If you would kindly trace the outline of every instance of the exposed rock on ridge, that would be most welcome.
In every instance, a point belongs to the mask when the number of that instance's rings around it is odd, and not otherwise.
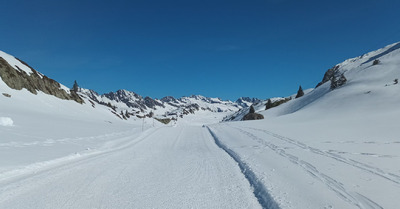
[[[47,77],[41,74],[21,61],[24,64],[32,70],[32,73],[29,75],[24,71],[15,66],[17,69],[11,66],[4,58],[0,57],[0,76],[6,85],[13,89],[20,90],[24,88],[34,94],[37,94],[37,91],[41,91],[47,94],[55,96],[61,99],[69,100],[73,100],[81,104],[84,102],[75,92],[71,91],[69,93],[62,89],[60,84],[54,80]]]

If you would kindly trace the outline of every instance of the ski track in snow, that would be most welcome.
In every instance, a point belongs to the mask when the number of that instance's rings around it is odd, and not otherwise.
[[[231,128],[236,129],[244,135],[257,142],[272,150],[279,155],[287,159],[294,164],[298,165],[313,177],[325,184],[328,188],[334,192],[340,197],[349,203],[361,209],[379,209],[384,208],[367,197],[357,193],[348,191],[342,183],[318,170],[314,165],[306,161],[301,159],[301,157],[290,154],[285,152],[285,148],[277,145],[271,142],[265,140],[256,136],[250,132],[246,131],[241,128],[229,125],[225,125]],[[311,148],[303,143],[263,130],[254,129],[258,131],[262,131],[267,134],[281,140],[284,140],[295,145],[313,152],[314,153],[322,155],[324,152],[315,148]],[[341,162],[347,163],[347,161],[341,161],[340,158],[331,156],[330,154],[325,156],[332,158]],[[358,165],[354,163],[352,164],[358,168],[363,168],[360,166],[356,166]],[[374,174],[381,176],[375,172]],[[365,169],[367,171],[371,171],[369,170]]]
[[[37,162],[23,167],[3,172],[0,173],[0,187],[4,182],[4,185],[9,185],[10,183],[17,182],[31,176],[47,172],[56,169],[64,167],[77,162],[85,161],[98,158],[113,152],[117,152],[126,148],[134,145],[140,142],[153,134],[157,129],[145,131],[133,140],[128,140],[133,137],[128,135],[132,134],[132,131],[117,132],[95,136],[86,137],[64,138],[56,141],[67,141],[71,144],[71,140],[85,140],[89,139],[93,140],[99,140],[105,138],[111,141],[104,144],[102,149],[96,150],[92,150],[88,148],[82,152],[77,152],[73,154],[66,156],[46,161],[41,162]],[[0,196],[0,203],[1,201],[1,194]]]
[[[214,139],[216,144],[223,150],[231,156],[238,164],[242,172],[248,180],[250,184],[253,188],[253,192],[254,194],[257,198],[261,206],[265,209],[279,209],[278,205],[276,203],[273,199],[268,193],[267,190],[248,165],[233,151],[227,147],[222,143],[220,141],[214,132],[208,127],[207,128],[208,130]]]
[[[127,131],[125,132],[120,132],[105,134],[100,135],[96,136],[79,137],[71,138],[66,138],[54,139],[50,138],[27,142],[18,142],[12,141],[10,142],[0,143],[0,147],[6,147],[10,148],[15,147],[19,147],[40,146],[48,146],[52,144],[59,143],[78,143],[79,141],[98,140],[105,139],[109,137],[113,137],[114,138],[118,137],[127,136],[125,135],[131,131]]]
[[[392,173],[387,173],[380,169],[352,159],[348,159],[336,154],[330,152],[326,152],[316,148],[314,148],[303,143],[299,141],[283,136],[266,130],[254,128],[247,128],[249,129],[263,132],[278,139],[292,144],[304,150],[307,150],[313,153],[324,156],[349,165],[367,172],[379,177],[383,178],[397,184],[400,184],[400,176],[397,175]],[[366,155],[373,155],[375,154],[365,153],[361,153],[359,154]]]
[[[165,127],[156,129],[131,140],[117,148],[93,155],[71,160],[64,161],[60,164],[32,172],[28,171],[17,178],[7,179],[0,179],[0,208],[110,208],[261,208],[251,189],[251,186],[240,170],[235,161],[215,144],[213,138],[207,130],[201,127],[179,126],[177,127]]]

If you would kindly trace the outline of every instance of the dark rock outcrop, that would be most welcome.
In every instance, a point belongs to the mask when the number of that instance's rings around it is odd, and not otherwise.
[[[344,75],[345,72],[343,72],[339,71],[339,65],[337,65],[327,71],[324,75],[324,76],[321,82],[317,84],[316,88],[329,81],[331,81],[331,90],[332,90],[343,85],[347,82],[347,80]]]
[[[260,114],[256,113],[249,113],[245,115],[242,120],[244,121],[249,120],[257,120],[264,119],[264,116]]]
[[[276,107],[289,101],[290,101],[290,98],[282,98],[284,99],[277,100],[273,102],[272,103],[271,99],[268,99],[268,100],[265,106],[266,106],[265,110],[267,110],[271,108]]]
[[[149,97],[145,97],[144,100],[144,104],[148,107],[152,109],[155,109],[157,105],[158,106],[165,107],[164,105]]]
[[[339,87],[344,85],[347,81],[346,76],[345,78],[344,74],[341,74],[341,75],[337,80],[336,76],[333,76],[331,79],[331,84],[330,89],[333,90]]]
[[[332,68],[327,70],[323,77],[322,81],[317,84],[316,88],[329,81],[333,78],[332,77],[336,76],[340,76],[339,73],[339,65],[337,65]]]
[[[136,93],[124,90],[119,90],[116,92],[111,92],[103,95],[107,98],[114,101],[121,102],[125,103],[128,107],[142,109],[147,109],[147,108],[142,97]]]
[[[161,101],[166,103],[170,103],[173,102],[174,103],[178,103],[178,101],[172,96],[166,96],[162,98]]]
[[[160,122],[164,124],[168,124],[172,119],[168,118],[158,119],[160,118],[153,118]]]
[[[37,94],[37,91],[41,91],[47,94],[55,96],[61,99],[68,100],[73,100],[81,104],[85,101],[75,92],[71,91],[72,92],[68,93],[63,89],[62,89],[60,84],[54,80],[47,77],[41,74],[32,68],[27,65],[33,72],[29,75],[24,71],[18,68],[16,69],[9,64],[6,60],[0,57],[0,76],[3,81],[12,89],[21,90],[24,88],[34,94]]]
[[[252,104],[249,109],[249,113],[245,115],[242,119],[243,120],[255,120],[264,119],[264,116],[260,114],[256,113],[255,112],[254,106]]]

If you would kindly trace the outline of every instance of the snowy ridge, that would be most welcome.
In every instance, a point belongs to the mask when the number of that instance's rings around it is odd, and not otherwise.
[[[253,106],[255,110],[257,113],[265,110],[266,109],[266,105],[269,99],[272,103],[282,101],[287,101],[295,99],[296,95],[297,94],[293,94],[287,97],[273,97],[265,100],[261,100],[256,98],[251,99],[247,97],[243,98],[239,98],[236,102],[237,103],[244,108],[240,109],[232,114],[225,116],[222,121],[240,121],[248,112],[249,114],[250,106]],[[305,95],[313,91],[314,89],[310,89],[303,90]],[[297,107],[298,110],[302,107]]]
[[[254,104],[261,102],[261,100],[257,98],[241,97],[240,98],[236,100],[236,103],[245,108],[248,107],[249,107]]]
[[[399,73],[400,59],[400,43],[395,43],[378,50],[363,55],[358,57],[346,60],[330,69],[333,75],[337,76],[342,74],[348,79],[345,85],[334,90],[331,89],[329,78],[324,77],[325,82],[321,82],[317,87],[300,98],[292,100],[276,108],[260,112],[267,117],[272,117],[288,115],[304,109],[315,107],[321,110],[327,110],[335,108],[334,112],[343,111],[347,111],[351,109],[363,109],[363,111],[369,111],[363,108],[367,108],[374,112],[379,111],[384,111],[386,108],[376,108],[370,109],[375,103],[376,107],[390,106],[393,102],[381,103],[377,101],[387,101],[398,100],[394,95],[400,85],[396,85],[396,80],[400,78]],[[373,64],[374,60],[379,60],[379,64]],[[358,104],[371,104],[369,105],[360,105]],[[318,111],[309,110],[315,113]],[[393,107],[388,108],[393,110]]]
[[[259,111],[265,110],[265,105],[267,101],[262,101],[260,100],[259,102],[250,104],[250,106],[240,109],[234,113],[226,116],[227,117],[224,117],[223,121],[239,121],[249,112],[250,107],[252,104],[256,112],[261,112]],[[272,101],[275,101],[285,99],[283,98],[271,98]]]
[[[2,51],[0,51],[0,58],[2,58],[13,68],[17,71],[19,72],[23,72],[30,76],[33,74],[37,75],[39,78],[43,79],[45,76],[41,73],[35,70],[27,64],[17,58]],[[67,94],[70,94],[71,93],[69,88],[59,83],[58,84],[60,89],[64,90]],[[2,83],[4,81],[0,79]]]
[[[19,60],[13,56],[10,55],[2,51],[0,51],[0,57],[1,57],[7,61],[12,67],[19,71],[23,71],[25,72],[29,75],[33,73],[33,72],[30,67],[29,67],[24,64]],[[38,75],[42,76],[44,75],[40,74]]]
[[[143,97],[133,92],[125,90],[120,90],[101,95],[92,90],[80,88],[80,93],[86,96],[95,102],[104,105],[108,105],[114,108],[116,113],[127,113],[132,116],[137,115],[140,117],[145,117],[152,113],[159,118],[172,117],[176,118],[179,117],[183,117],[188,114],[194,114],[198,111],[221,112],[228,114],[235,111],[242,107],[235,103],[230,101],[224,101],[218,98],[210,98],[199,95],[195,95],[188,97],[182,97],[177,99],[173,97],[169,96],[162,98],[161,100],[148,97],[143,98]]]

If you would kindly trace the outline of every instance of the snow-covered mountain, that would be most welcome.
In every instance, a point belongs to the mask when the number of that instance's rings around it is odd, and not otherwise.
[[[255,105],[256,111],[261,113],[267,118],[282,116],[298,112],[308,112],[306,113],[312,115],[321,113],[312,108],[317,107],[328,114],[334,113],[339,114],[339,111],[362,111],[375,112],[392,110],[393,100],[396,100],[396,96],[398,89],[398,80],[400,76],[399,68],[400,62],[400,43],[394,43],[378,50],[353,58],[344,61],[327,70],[322,79],[317,85],[315,89],[308,89],[304,91],[305,95],[300,98],[295,98],[296,93],[287,97],[271,98],[271,102],[278,101],[282,101],[286,98],[288,101],[278,107],[265,110],[265,106],[268,100],[265,100]],[[237,112],[224,118],[224,121],[235,121],[240,120],[247,113],[249,108],[243,108]]]
[[[373,52],[343,62],[328,70],[316,88],[304,91],[304,96],[295,99],[295,94],[253,103],[252,99],[241,98],[239,103],[198,96],[176,98],[169,96],[159,100],[141,96],[133,92],[122,90],[101,95],[94,91],[81,88],[77,93],[46,77],[15,58],[4,53],[0,53],[0,208],[26,208],[28,204],[39,208],[133,208],[180,208],[343,208],[398,208],[400,190],[399,141],[400,93],[400,43],[395,43]],[[222,117],[230,115],[227,119],[238,120],[249,110],[243,104],[254,106],[257,113],[264,115],[265,120],[219,122]],[[137,119],[151,113],[159,117],[172,117],[180,119],[166,126],[148,117]]]
[[[154,115],[159,118],[163,118],[167,117],[172,118],[182,117],[188,114],[193,114],[198,111],[219,112],[227,113],[236,111],[242,107],[236,103],[229,101],[224,101],[218,98],[211,98],[198,95],[194,95],[189,97],[174,98],[170,96],[165,97],[160,100],[142,96],[131,91],[123,90],[108,93],[101,95],[92,90],[81,88],[76,92],[38,72],[24,62],[6,53],[0,51],[0,72],[1,80],[8,88],[18,90],[25,89],[34,94],[41,92],[66,100],[74,100],[80,104],[87,102],[95,109],[97,105],[108,107],[108,111],[122,119],[127,119],[131,116],[144,117],[149,117]],[[8,95],[5,90],[4,94]]]
[[[250,106],[254,105],[257,112],[260,112],[269,118],[271,116],[280,116],[290,114],[314,106],[321,106],[320,108],[325,109],[330,106],[340,106],[346,104],[346,110],[351,105],[357,109],[363,106],[358,106],[360,102],[374,103],[394,98],[387,98],[386,93],[390,93],[397,85],[399,76],[396,70],[400,43],[396,43],[377,50],[345,61],[334,66],[325,73],[321,82],[317,84],[315,89],[307,89],[303,97],[295,99],[295,96],[270,98],[274,108],[265,111],[268,100],[261,100],[256,98],[242,97],[234,102],[222,100],[218,98],[211,98],[198,95],[194,95],[187,97],[175,98],[171,96],[167,96],[161,99],[155,99],[148,97],[144,97],[134,92],[126,90],[121,90],[100,95],[93,90],[81,88],[76,92],[38,72],[24,62],[12,56],[0,51],[0,75],[5,86],[17,90],[25,89],[34,94],[41,92],[66,100],[73,100],[81,104],[86,102],[93,107],[103,106],[115,116],[126,119],[131,116],[144,117],[155,116],[159,118],[177,118],[200,111],[213,112],[226,112],[224,121],[239,120],[248,112]],[[9,95],[5,89],[2,95]],[[358,101],[352,98],[357,98],[363,95]],[[365,88],[364,92],[358,91]],[[278,104],[283,104],[277,109]],[[380,102],[377,106],[383,106]]]
[[[92,100],[97,103],[111,107],[118,113],[123,113],[120,115],[135,115],[140,117],[149,116],[149,114],[155,115],[157,117],[182,117],[188,114],[193,114],[199,111],[220,112],[224,112],[228,113],[237,111],[242,107],[236,103],[229,101],[224,101],[218,98],[211,98],[198,95],[194,95],[187,97],[175,98],[171,96],[167,96],[161,99],[153,99],[149,97],[143,97],[133,92],[125,90],[120,90],[101,95],[92,90],[80,88],[79,92],[80,92],[82,96]]]
[[[257,98],[244,97],[240,97],[240,98],[236,100],[236,103],[245,108],[248,107],[249,107],[254,104],[256,104],[261,102],[263,101]]]
[[[255,177],[255,185],[264,185],[267,191],[267,203],[276,201],[278,208],[397,208],[400,203],[396,195],[400,193],[399,185],[400,179],[399,153],[400,147],[399,137],[400,99],[400,43],[395,43],[377,50],[345,61],[336,65],[327,71],[315,89],[305,93],[302,97],[293,99],[276,107],[265,110],[265,105],[254,109],[264,116],[265,120],[227,122],[209,126],[218,143],[240,163],[252,172],[248,176]],[[260,186],[259,192],[263,192],[264,187]]]
[[[311,91],[307,93],[302,97],[286,103],[279,108],[267,110],[264,114],[270,116],[281,116],[298,112],[307,112],[307,114],[314,115],[322,110],[326,114],[355,113],[355,112],[370,113],[384,112],[398,109],[393,105],[400,101],[397,96],[400,86],[397,81],[400,77],[400,43],[395,43],[380,49],[355,58],[349,59],[341,63],[336,65],[325,73],[321,82]],[[340,82],[341,77],[345,79],[344,83]]]
[[[222,119],[224,120],[222,121],[238,121],[242,120],[244,116],[248,113],[249,113],[250,107],[253,106],[256,112],[262,111],[266,109],[266,105],[269,99],[273,104],[277,106],[295,98],[294,96],[290,96],[288,97],[278,97],[270,98],[266,100],[260,100],[258,99],[253,103],[245,100],[239,101],[241,98],[238,100],[240,105],[244,108],[242,108],[232,114],[228,115]],[[311,90],[307,90],[306,92],[307,92]]]

